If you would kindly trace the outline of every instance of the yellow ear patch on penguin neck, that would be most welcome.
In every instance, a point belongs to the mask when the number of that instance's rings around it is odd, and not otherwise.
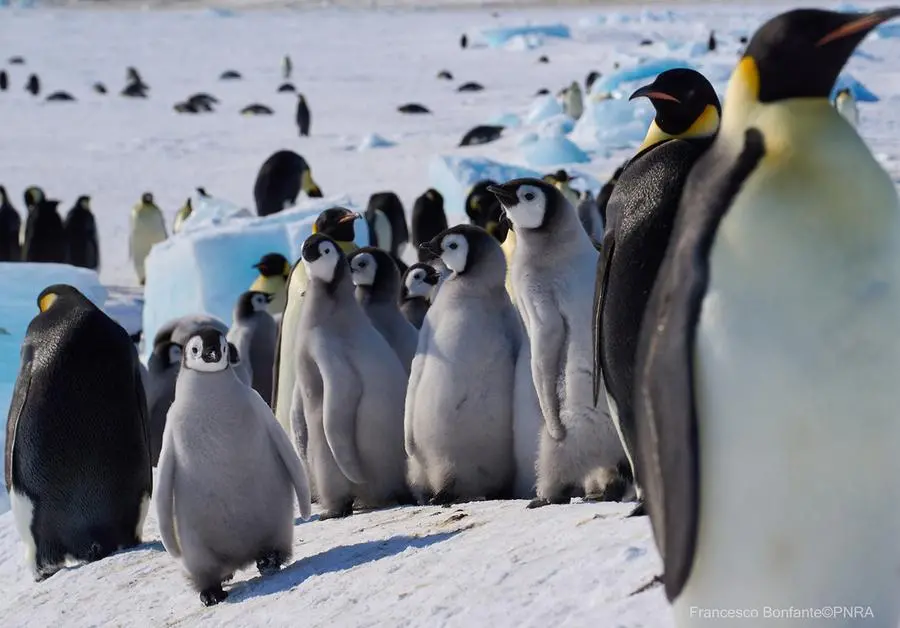
[[[317,234],[318,232],[318,228],[317,224],[314,223],[312,226],[312,234]]]
[[[48,293],[42,297],[39,301],[39,308],[41,312],[46,312],[53,304],[58,298],[55,293]]]
[[[289,262],[285,262],[282,274],[286,277],[290,274],[291,270],[291,266]]]

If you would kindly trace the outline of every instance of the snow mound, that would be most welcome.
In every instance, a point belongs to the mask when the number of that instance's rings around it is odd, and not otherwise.
[[[541,137],[553,137],[566,135],[574,129],[575,125],[575,121],[565,113],[542,120],[538,126],[538,132]]]
[[[395,143],[375,133],[369,133],[362,138],[356,148],[357,151],[364,151],[372,149],[392,147],[396,145]]]
[[[872,92],[850,74],[846,73],[842,73],[837,80],[830,96],[833,101],[838,91],[849,88],[858,102],[877,102],[881,99]]]
[[[510,51],[525,51],[534,49],[543,46],[544,42],[544,37],[540,34],[534,33],[523,35],[516,35],[507,40],[503,45],[503,49]]]
[[[333,197],[326,199],[305,199],[298,207],[265,217],[233,216],[225,220],[199,222],[153,247],[146,261],[147,279],[144,296],[143,327],[144,338],[153,338],[158,328],[167,321],[189,314],[209,314],[226,321],[231,321],[233,307],[238,296],[250,286],[258,273],[252,266],[264,255],[271,252],[281,253],[291,260],[299,259],[302,242],[310,235],[313,222],[320,212],[336,205],[355,210],[348,197]],[[368,245],[367,229],[356,227],[356,243],[362,246]],[[151,347],[145,347],[145,354],[149,353]]]
[[[531,106],[525,120],[526,124],[535,124],[551,117],[564,113],[564,109],[556,97],[550,94],[546,94],[536,99]]]
[[[696,58],[706,55],[709,51],[707,42],[673,42],[669,41],[665,43],[669,51],[675,54],[682,55],[688,58]]]
[[[579,18],[577,25],[581,28],[587,29],[605,25],[607,22],[607,16],[599,13],[598,15],[586,16]]]
[[[235,218],[252,217],[257,214],[246,208],[242,208],[228,201],[217,198],[199,195],[195,193],[192,198],[192,204],[193,210],[190,216],[184,221],[182,229],[186,231],[205,228],[211,224],[214,225],[221,224]]]
[[[30,322],[38,314],[37,297],[47,286],[62,283],[74,286],[99,307],[104,307],[108,291],[100,284],[99,277],[94,271],[62,264],[36,263],[0,263],[0,281],[3,297],[0,301],[0,416],[7,417],[12,394],[20,363],[20,348]],[[4,487],[0,485],[0,513],[9,510],[8,498]],[[5,451],[5,429],[0,431],[0,451]]]
[[[504,47],[509,40],[515,37],[526,37],[534,35],[567,39],[571,38],[571,33],[569,28],[562,24],[555,24],[551,25],[535,25],[529,26],[486,29],[481,31],[481,36],[491,48],[499,48]]]
[[[539,137],[537,141],[529,143],[522,147],[523,158],[530,166],[549,166],[561,164],[590,162],[590,157],[573,142],[562,135]]]
[[[429,184],[443,195],[449,225],[468,221],[465,211],[465,201],[471,187],[480,181],[488,179],[501,183],[512,179],[526,177],[541,177],[541,173],[522,167],[503,163],[481,157],[438,156],[432,158],[429,164]]]
[[[900,24],[895,24],[887,23],[881,25],[875,29],[876,36],[881,39],[885,39],[900,38]]]
[[[584,148],[595,149],[614,150],[634,147],[643,139],[654,116],[652,106],[643,99],[631,101],[624,99],[609,99],[598,102],[588,102],[584,112],[569,137]]]
[[[599,94],[611,92],[618,89],[621,85],[654,78],[659,74],[665,71],[676,68],[683,68],[696,69],[693,65],[684,60],[672,58],[651,59],[634,67],[620,69],[604,76],[599,79],[592,85],[591,94]]]
[[[507,128],[516,128],[522,125],[522,120],[518,115],[511,113],[503,113],[495,116],[488,121],[487,124],[506,127]]]

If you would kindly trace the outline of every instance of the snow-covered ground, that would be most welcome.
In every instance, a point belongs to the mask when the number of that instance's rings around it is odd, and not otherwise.
[[[0,94],[0,179],[21,211],[24,187],[39,184],[67,210],[80,194],[91,194],[101,234],[102,280],[111,290],[105,308],[133,332],[140,326],[141,296],[126,252],[129,211],[144,191],[153,191],[169,222],[196,185],[239,205],[252,207],[252,186],[259,165],[273,151],[287,147],[305,156],[326,195],[347,194],[361,207],[374,191],[395,190],[407,207],[430,186],[429,165],[436,154],[480,156],[527,167],[521,139],[539,125],[507,130],[498,142],[479,147],[456,148],[465,131],[505,114],[527,115],[539,87],[556,91],[596,69],[609,75],[617,62],[624,68],[655,58],[682,58],[708,74],[720,91],[738,56],[738,40],[782,7],[767,3],[750,8],[736,5],[654,7],[649,10],[596,6],[527,9],[507,8],[368,12],[348,9],[253,11],[96,11],[0,9],[0,67],[10,72],[12,90]],[[205,610],[161,546],[152,512],[142,548],[33,583],[21,562],[22,549],[8,513],[0,518],[0,626],[212,625],[405,626],[671,626],[670,612],[659,588],[633,596],[628,595],[658,573],[659,562],[646,519],[623,519],[628,506],[579,504],[526,511],[523,502],[490,502],[450,508],[407,508],[357,514],[345,520],[298,524],[294,563],[278,576],[261,580],[250,572],[237,574],[228,603]],[[861,132],[895,180],[900,180],[900,47],[897,38],[869,36],[847,69],[881,100],[861,105]],[[481,28],[530,24],[567,24],[572,38],[523,40],[507,48],[459,49],[459,36],[466,31],[476,43]],[[602,181],[631,153],[641,138],[628,133],[625,141],[581,143],[591,160],[576,167]],[[299,139],[293,122],[295,96],[276,93],[284,53],[293,56],[295,85],[306,95],[312,111],[312,137]],[[202,90],[223,100],[216,113],[193,116],[175,114],[172,104]],[[75,103],[46,103],[23,92],[29,72],[39,73],[45,93],[65,89],[79,100]],[[152,91],[149,100],[130,100],[118,96],[129,65],[138,67]],[[242,117],[237,111],[255,101],[274,107],[274,117]],[[690,46],[704,41],[714,28],[721,44],[716,53],[700,54]],[[421,102],[434,115],[404,116],[395,109],[406,102]],[[391,147],[355,150],[373,132],[395,144]],[[484,84],[482,93],[456,93],[456,87],[467,80]],[[223,83],[217,77],[227,68],[240,71],[244,79]],[[103,97],[90,89],[95,80],[105,82],[111,94]],[[5,64],[13,54],[27,58],[24,67]],[[439,70],[452,71],[455,81],[437,80]],[[9,382],[0,382],[4,405]]]

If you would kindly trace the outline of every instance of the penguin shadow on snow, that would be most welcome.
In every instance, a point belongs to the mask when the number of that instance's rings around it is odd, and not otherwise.
[[[410,536],[394,536],[390,538],[334,547],[318,554],[298,559],[275,574],[268,576],[258,576],[240,583],[230,590],[226,603],[239,603],[252,598],[288,591],[299,585],[310,577],[343,571],[388,557],[397,555],[410,548],[424,548],[451,539],[463,531],[461,529],[418,537]]]

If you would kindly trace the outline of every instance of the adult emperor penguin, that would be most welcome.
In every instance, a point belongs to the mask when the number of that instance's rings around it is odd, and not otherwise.
[[[514,481],[513,426],[515,363],[523,339],[519,317],[503,287],[506,265],[499,243],[483,229],[470,225],[456,225],[424,245],[453,272],[442,284],[422,326],[406,397],[405,424],[405,443],[409,461],[409,482],[418,500],[441,504],[480,498],[501,498],[509,495]]]
[[[190,216],[193,212],[192,200],[189,196],[183,205],[176,214],[173,224],[173,234],[179,232],[183,227],[184,223]]]
[[[18,213],[9,200],[6,190],[3,186],[0,186],[0,262],[15,262],[21,260],[21,248],[19,238],[19,234],[21,227],[21,219]]]
[[[855,96],[850,88],[845,88],[838,91],[835,97],[834,105],[837,109],[854,127],[858,127],[859,121],[859,116]]]
[[[553,173],[546,175],[543,180],[557,188],[562,194],[568,202],[577,207],[579,200],[579,194],[570,186],[570,182],[577,177],[568,174],[565,170],[561,169]]]
[[[58,200],[41,199],[29,213],[26,221],[25,236],[22,252],[23,261],[34,262],[59,263],[65,263],[66,257],[66,236],[62,220],[58,212]]]
[[[311,119],[311,114],[304,95],[302,94],[298,94],[298,98],[295,119],[300,136],[308,136],[309,134]]]
[[[147,256],[154,245],[165,240],[167,235],[164,219],[160,210],[155,204],[152,193],[147,192],[142,195],[140,202],[133,207],[131,215],[131,231],[129,243],[129,251],[140,285],[144,286],[146,278],[144,262]]]
[[[650,84],[637,90],[630,98],[647,97],[657,111],[643,146],[622,171],[608,203],[607,214],[613,217],[604,233],[594,289],[593,358],[593,394],[596,401],[602,389],[613,421],[617,428],[635,476],[638,502],[642,497],[639,473],[635,471],[634,366],[643,313],[669,241],[685,182],[693,166],[709,147],[718,129],[721,110],[716,92],[704,76],[692,69],[673,69],[662,73]],[[640,503],[634,514],[643,514]]]
[[[27,220],[28,214],[38,205],[46,199],[43,189],[37,186],[30,186],[23,192],[23,198],[26,210],[26,218],[21,223],[19,238],[20,245],[24,246],[26,234]]]
[[[448,224],[444,206],[444,197],[436,190],[432,188],[417,198],[414,204],[411,218],[412,244],[419,253],[419,261],[426,261],[422,256],[423,252],[419,248],[421,244],[429,241],[448,228]]]
[[[294,523],[294,494],[304,520],[310,516],[310,495],[307,474],[285,433],[279,428],[267,403],[251,388],[240,385],[231,365],[234,348],[218,330],[206,328],[188,340],[176,386],[176,396],[168,414],[159,466],[156,506],[161,538],[168,553],[182,561],[205,607],[216,604],[228,597],[221,584],[237,570],[254,563],[263,576],[277,571],[292,555]]]
[[[371,244],[392,254],[395,259],[399,257],[403,246],[409,241],[409,232],[402,202],[396,194],[388,191],[371,194],[365,214],[366,220],[370,227],[370,233],[374,235]]]
[[[298,339],[296,333],[300,320],[301,307],[308,280],[306,270],[301,259],[295,263],[287,280],[285,309],[278,327],[278,333],[273,380],[274,386],[272,401],[276,417],[287,433],[293,435],[302,452],[305,441],[305,432],[293,433],[291,417],[292,413],[297,417],[297,429],[305,430],[302,418],[302,399],[298,398],[294,404],[294,395],[296,376],[296,343]],[[363,217],[345,208],[335,207],[324,211],[317,217],[312,228],[313,234],[322,234],[331,237],[346,254],[358,248],[355,243],[354,221]]]
[[[590,325],[592,306],[590,290],[598,255],[571,205],[554,185],[538,179],[516,179],[490,188],[515,226],[517,242],[512,261],[512,279],[517,297],[517,304],[530,342],[532,376],[545,423],[537,465],[537,498],[530,507],[566,503],[574,496],[585,496],[597,499],[620,499],[622,482],[617,469],[625,459],[620,441],[606,412],[592,403],[590,369]],[[594,483],[601,483],[600,493],[594,493]]]
[[[431,264],[419,262],[410,266],[404,274],[401,284],[400,310],[409,322],[417,329],[421,329],[424,318],[436,293],[436,288],[440,280],[440,276],[436,269]]]
[[[246,291],[238,299],[233,312],[233,323],[227,334],[228,341],[234,344],[243,366],[249,374],[252,387],[269,404],[271,400],[275,350],[277,338],[277,327],[272,315],[266,310],[272,297],[264,292],[254,291]]]
[[[291,266],[287,259],[279,253],[267,253],[252,267],[258,269],[259,275],[250,287],[250,291],[262,292],[271,296],[268,306],[269,313],[275,316],[283,313],[286,304],[287,292],[287,280],[291,271]]]
[[[90,196],[80,196],[67,215],[64,224],[66,243],[66,262],[72,265],[97,270],[100,264],[100,256],[97,231],[95,220],[90,208]]]
[[[900,314],[900,204],[896,188],[852,126],[829,104],[829,93],[843,65],[867,32],[900,13],[895,7],[866,14],[797,9],[772,18],[755,33],[729,82],[720,131],[711,148],[693,168],[684,190],[674,231],[649,302],[637,356],[637,459],[654,533],[664,564],[664,582],[678,628],[708,625],[698,609],[774,609],[782,614],[765,621],[777,626],[801,626],[796,609],[841,607],[830,624],[894,628],[900,618],[898,583],[900,511],[900,463],[894,443],[900,442],[900,391],[893,376],[900,365],[900,338],[894,333]],[[746,616],[728,620],[728,626],[760,626],[761,618]]]
[[[418,331],[401,313],[398,302],[400,297],[400,274],[392,257],[386,252],[374,247],[365,247],[348,255],[352,282],[356,286],[355,296],[375,328],[382,334],[397,355],[407,374],[416,351],[418,340]]]
[[[406,371],[382,335],[368,321],[354,295],[347,258],[336,241],[321,234],[313,234],[303,245],[302,258],[310,277],[298,332],[298,381],[308,433],[307,454],[319,502],[325,510],[320,519],[350,516],[355,500],[360,507],[377,507],[410,500],[405,481],[405,458],[403,446],[403,404],[407,380]]]
[[[585,190],[581,195],[576,206],[576,212],[583,227],[596,247],[602,242],[604,227],[597,203],[593,196],[589,190]]]
[[[160,454],[166,422],[166,417],[175,395],[175,386],[181,363],[183,352],[183,346],[169,340],[164,340],[154,345],[148,361],[145,387],[149,414],[148,433],[151,461],[152,466],[157,467]]]
[[[295,152],[287,150],[281,150],[272,154],[261,166],[254,185],[254,196],[258,215],[264,216],[279,212],[294,205],[301,191],[305,192],[310,198],[321,198],[323,193],[312,177],[310,166],[304,158]]]
[[[25,545],[28,565],[36,581],[45,579],[64,567],[68,557],[87,562],[98,560],[118,550],[139,545],[152,487],[152,478],[146,427],[147,410],[136,351],[127,332],[72,286],[59,284],[44,289],[37,298],[39,312],[29,325],[21,351],[21,363],[8,416],[5,456],[5,478],[16,528]]]

